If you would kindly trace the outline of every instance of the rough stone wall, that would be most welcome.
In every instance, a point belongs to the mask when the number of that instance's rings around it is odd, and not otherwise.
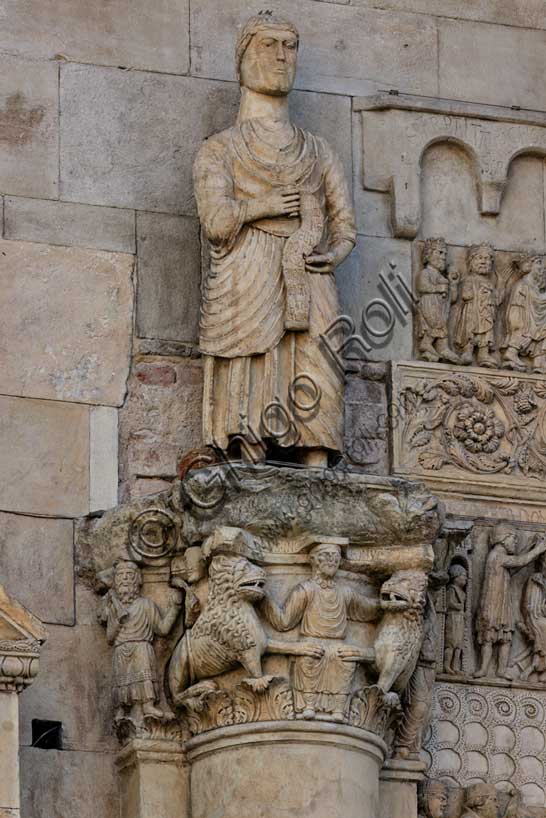
[[[238,96],[233,60],[235,28],[260,5],[237,0],[111,0],[108,4],[71,0],[0,0],[0,445],[2,469],[0,485],[0,575],[7,588],[49,625],[40,678],[21,698],[22,774],[25,782],[24,815],[28,818],[107,818],[119,814],[107,686],[109,657],[91,597],[73,574],[73,519],[134,496],[162,489],[174,476],[178,454],[200,443],[201,363],[195,346],[202,254],[191,181],[192,160],[202,139],[233,122]],[[546,110],[546,13],[541,0],[281,0],[275,5],[300,25],[303,49],[293,106],[295,121],[327,137],[341,155],[353,183],[359,230],[358,246],[338,277],[343,306],[355,317],[377,290],[377,271],[392,262],[408,282],[411,275],[411,242],[393,238],[387,195],[361,189],[360,117],[352,112],[353,98],[382,90]],[[538,251],[546,251],[543,159],[525,157],[514,163],[500,221],[490,225],[495,245],[510,248],[523,233]],[[423,179],[424,221],[422,235],[444,233],[451,222],[469,223],[463,207],[473,207],[472,179],[458,150],[441,146],[427,154]],[[32,719],[62,720],[65,749],[51,752],[30,747]],[[375,356],[382,360],[406,356],[411,346],[411,323],[402,320]],[[434,198],[455,175],[459,180],[439,205]]]

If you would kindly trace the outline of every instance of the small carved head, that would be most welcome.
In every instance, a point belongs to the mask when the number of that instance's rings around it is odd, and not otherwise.
[[[451,583],[461,588],[466,587],[467,581],[467,570],[463,565],[459,563],[455,563],[450,566],[449,571],[449,575]]]
[[[236,49],[236,58],[237,76],[242,86],[259,93],[275,96],[285,96],[290,92],[295,78],[299,37],[296,27],[290,22],[278,17],[267,11],[249,19],[239,34]]]
[[[497,792],[494,785],[485,783],[478,783],[467,787],[466,792],[465,804],[468,808],[473,810],[482,818],[496,818],[498,805]]]
[[[508,554],[513,554],[516,552],[518,540],[516,530],[511,525],[503,523],[494,527],[491,533],[490,542],[492,546],[498,545],[502,545]]]
[[[442,272],[446,269],[447,261],[447,246],[445,240],[442,238],[430,238],[425,240],[423,251],[423,264],[430,264],[439,271]]]
[[[401,570],[395,572],[389,579],[382,584],[380,594],[380,600],[381,608],[388,611],[423,610],[426,604],[427,576],[424,571],[416,570]]]
[[[488,275],[494,271],[495,267],[495,257],[493,248],[489,243],[485,242],[477,245],[473,245],[468,249],[467,256],[467,260],[468,268],[471,273],[476,273],[480,275]]]
[[[321,543],[313,548],[310,553],[310,560],[313,570],[320,575],[332,578],[338,571],[341,560],[341,551],[340,546],[332,543]]]
[[[529,254],[522,259],[521,264],[521,269],[523,273],[530,274],[534,282],[542,289],[546,283],[545,279],[546,275],[545,260],[543,256],[538,254]]]
[[[447,792],[447,788],[442,782],[433,780],[426,780],[419,786],[418,799],[419,812],[426,818],[444,818],[446,808],[448,803]]]
[[[142,581],[142,575],[139,567],[135,562],[127,560],[118,560],[114,565],[114,590],[122,602],[127,603],[132,601],[138,597]]]

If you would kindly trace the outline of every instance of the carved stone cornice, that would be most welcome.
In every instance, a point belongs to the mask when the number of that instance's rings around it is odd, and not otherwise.
[[[40,651],[41,645],[46,639],[46,632],[41,622],[36,618],[19,603],[10,597],[0,584],[0,691],[18,693],[31,684],[38,672]]]
[[[513,159],[522,154],[546,155],[546,117],[544,113],[490,105],[397,94],[386,92],[354,100],[354,110],[360,112],[362,124],[363,185],[365,189],[390,193],[392,198],[393,226],[395,236],[412,239],[418,234],[421,218],[420,179],[422,157],[427,148],[435,143],[448,142],[457,144],[467,151],[473,159],[479,196],[479,208],[482,215],[497,215],[500,211],[501,200],[507,181],[509,168]]]

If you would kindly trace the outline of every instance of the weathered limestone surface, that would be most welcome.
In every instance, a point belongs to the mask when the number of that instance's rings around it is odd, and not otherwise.
[[[55,516],[78,516],[89,512],[89,409],[82,405],[50,401],[24,399],[15,397],[0,397],[0,449],[3,453],[2,462],[3,478],[0,482],[0,508],[7,511]]]
[[[235,86],[180,77],[84,66],[68,65],[61,68],[62,141],[61,188],[63,198],[74,201],[194,215],[191,168],[198,146],[204,138],[228,125],[235,116],[238,92]]]
[[[403,359],[410,356],[412,340],[412,319],[411,302],[406,290],[397,279],[398,274],[410,290],[411,284],[411,245],[403,241],[363,236],[358,236],[356,248],[337,274],[342,312],[353,318],[356,332],[361,334],[366,344],[367,359],[371,361],[381,361],[399,358]],[[381,270],[389,287],[378,277]],[[377,304],[376,299],[381,299],[382,305]]]
[[[63,747],[68,750],[80,750],[102,752],[117,747],[109,728],[111,709],[110,697],[111,667],[110,652],[99,624],[70,627],[48,625],[48,639],[42,651],[40,663],[40,674],[31,687],[22,693],[20,699],[21,713],[20,728],[22,745],[28,746],[32,744],[31,719],[57,720],[63,723]]]
[[[0,691],[0,758],[2,766],[2,775],[0,779],[0,815],[19,816],[20,790],[19,757],[19,716],[18,697],[16,693]]]
[[[135,217],[133,211],[35,199],[5,197],[5,238],[71,246],[75,246],[129,253],[135,253]]]
[[[41,64],[1,55],[0,60],[0,187],[3,192],[22,196],[55,197],[58,193],[59,162],[58,157],[58,66],[51,64]],[[4,31],[3,15],[0,10],[0,30]]]
[[[201,276],[201,253],[198,222],[194,219],[161,214],[139,213],[137,217],[138,258],[137,332],[140,336],[193,342],[197,341],[198,331]]]
[[[26,0],[22,3],[17,0],[5,0],[0,10],[0,50],[16,53],[36,59],[49,60],[57,59],[154,70],[172,73],[185,73],[188,69],[188,0],[164,0],[151,4],[139,0],[131,3],[130,9],[124,0],[116,0],[100,7],[77,0]]]
[[[440,3],[435,0],[353,0],[354,5],[360,5],[373,8],[378,7],[395,11],[413,12],[464,20],[487,21],[508,26],[519,26],[527,28],[546,28],[546,23],[543,0],[444,0]]]
[[[0,246],[0,272],[4,285],[0,313],[4,334],[2,368],[0,372],[0,393],[14,395],[112,405],[122,404],[128,371],[131,338],[133,297],[132,282],[133,259],[130,255],[21,242],[1,241]]]
[[[480,218],[475,183],[475,172],[470,159],[462,149],[444,144],[436,144],[427,151],[423,159],[421,181],[422,221],[420,234],[424,237],[443,235],[449,243],[469,245],[479,241],[489,241],[498,249],[544,252],[546,247],[544,212],[544,185],[543,176],[544,160],[538,157],[526,156],[519,157],[512,162],[499,216],[495,218]]]
[[[118,410],[110,407],[93,407],[90,412],[90,512],[115,506],[118,498]]]
[[[482,24],[474,24],[443,20],[439,22],[440,62],[439,95],[446,98],[469,100],[508,106],[517,105],[526,108],[544,110],[546,106],[546,91],[541,79],[546,69],[546,32]]]
[[[300,0],[297,18],[302,43],[297,84],[298,88],[338,93],[359,94],[370,92],[370,83],[379,77],[386,87],[395,87],[402,91],[429,94],[437,93],[437,37],[435,23],[420,16],[400,13],[394,17],[391,12],[348,7],[327,3],[317,3],[312,0]],[[221,79],[234,79],[233,46],[233,32],[248,18],[248,5],[242,0],[230,0],[220,6],[212,0],[206,0],[191,8],[192,42],[192,71],[199,76]],[[276,4],[276,11],[290,17],[294,12],[294,4],[289,0]]]
[[[83,818],[117,818],[119,814],[119,805],[118,784],[114,764],[114,755],[107,753],[67,751],[45,751],[25,746],[21,750],[21,772],[23,784],[22,801],[22,814],[39,818],[52,818],[52,816],[77,816]]]
[[[74,610],[73,527],[72,521],[40,518],[0,513],[0,574],[2,581],[19,600],[33,611],[43,622],[70,625],[74,623]]]
[[[176,474],[177,460],[188,450],[200,445],[201,439],[202,370],[200,361],[193,359],[152,359],[139,360],[135,365],[128,384],[128,398],[120,414],[120,449],[121,471],[124,483],[121,496],[126,497],[135,491],[140,478],[173,478]],[[162,490],[166,485],[147,485],[147,491]]]

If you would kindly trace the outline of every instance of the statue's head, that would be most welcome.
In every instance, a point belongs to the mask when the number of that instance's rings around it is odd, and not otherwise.
[[[480,244],[471,246],[468,251],[467,258],[468,268],[470,272],[482,275],[489,275],[495,268],[495,257],[493,247],[488,243],[485,242]]]
[[[439,781],[435,781],[427,780],[421,784],[419,791],[419,812],[427,818],[444,818],[446,808],[448,802],[446,785]]]
[[[515,554],[517,547],[517,534],[515,529],[511,525],[502,523],[495,526],[491,534],[491,545],[502,545],[508,554]]]
[[[236,61],[237,75],[241,86],[260,93],[275,96],[285,96],[290,92],[295,78],[299,37],[298,31],[292,23],[276,16],[269,12],[264,12],[249,19],[239,34],[236,49]]]
[[[482,818],[497,818],[497,809],[498,805],[497,792],[495,786],[491,784],[482,783],[478,783],[468,787],[466,791],[465,803],[468,808],[476,812]]]
[[[539,287],[543,287],[545,283],[545,260],[543,256],[538,254],[531,254],[524,257],[521,263],[521,269],[524,274],[529,274],[533,280]]]
[[[463,565],[459,563],[455,563],[450,566],[449,571],[449,576],[452,583],[462,588],[466,587],[467,581],[467,570]]]
[[[332,543],[320,543],[313,548],[310,552],[310,560],[313,570],[323,576],[332,578],[337,573],[341,560],[341,549],[339,545]]]
[[[122,602],[127,604],[137,598],[139,594],[142,581],[142,576],[139,566],[134,562],[127,560],[120,560],[115,563],[114,570],[114,589],[117,595]]]
[[[445,240],[442,238],[430,238],[424,241],[423,256],[423,264],[430,264],[439,271],[442,272],[446,269],[447,259],[447,246]]]

